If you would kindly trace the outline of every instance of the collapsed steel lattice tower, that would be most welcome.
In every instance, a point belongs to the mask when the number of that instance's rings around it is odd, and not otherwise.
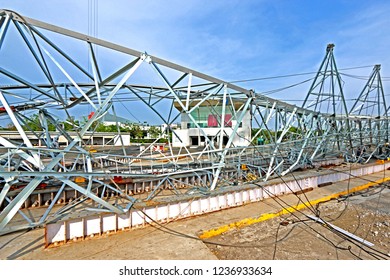
[[[11,123],[21,140],[16,141],[0,133],[0,232],[4,233],[22,228],[33,228],[78,210],[105,211],[121,214],[127,212],[137,200],[151,201],[163,193],[179,196],[197,194],[208,195],[218,188],[281,176],[300,168],[320,165],[324,162],[342,157],[346,161],[367,161],[374,156],[380,158],[388,157],[388,116],[378,66],[352,109],[348,111],[333,53],[333,45],[328,45],[324,59],[302,107],[267,97],[252,91],[148,54],[22,16],[12,11],[0,10],[0,115]],[[118,128],[118,138],[121,150],[91,152],[92,140],[97,123],[108,113],[115,115],[121,102],[131,101],[157,116],[171,134],[182,142],[179,132],[170,128],[183,116],[205,142],[201,150],[192,151],[185,145],[174,149],[170,144],[167,152],[152,153],[155,142],[139,153],[129,153]],[[194,117],[194,111],[206,105],[215,111],[218,133],[211,137],[199,120]],[[26,201],[33,196],[44,197],[42,188],[50,189],[50,196],[44,201],[37,200],[39,205],[47,204],[39,217],[30,217],[25,210],[35,205]],[[247,115],[259,129],[253,136],[243,137],[239,129]],[[74,112],[93,111],[83,125],[74,122]],[[360,115],[367,106],[385,107],[371,115]],[[376,78],[379,98],[368,98]],[[139,194],[138,183],[146,180],[152,182]],[[32,116],[38,116],[39,129],[29,126]],[[65,128],[62,120],[66,118],[74,133]],[[55,139],[65,139],[67,146],[58,146]],[[32,136],[43,144],[37,147],[31,140]],[[259,137],[267,138],[266,142],[256,145]],[[123,182],[130,184],[132,189],[120,187]],[[63,194],[70,191],[75,194],[70,198]],[[67,41],[65,45],[57,43],[58,39]],[[238,138],[243,145],[234,146]],[[111,58],[115,63],[106,64]],[[330,80],[330,87],[325,86]],[[226,112],[230,112],[228,120]]]

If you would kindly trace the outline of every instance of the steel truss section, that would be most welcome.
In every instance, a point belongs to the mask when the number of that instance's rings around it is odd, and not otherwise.
[[[136,202],[156,200],[168,196],[208,195],[216,189],[283,176],[297,169],[314,167],[333,160],[366,161],[373,157],[383,158],[388,156],[388,115],[378,67],[374,69],[372,76],[351,110],[347,110],[340,78],[333,54],[333,45],[328,45],[324,59],[302,107],[283,102],[151,55],[49,24],[25,17],[9,10],[0,10],[0,115],[16,129],[19,141],[0,135],[0,234],[23,228],[34,228],[78,211],[127,213]],[[160,138],[138,152],[130,151],[117,123],[119,149],[93,152],[93,139],[97,125],[109,114],[116,115],[121,105],[128,111],[134,106],[143,106],[148,113],[155,115],[179,144],[174,148],[168,136],[167,150],[155,150]],[[198,141],[205,144],[199,149],[193,150],[186,144],[180,131],[172,128],[179,120],[198,132]],[[201,108],[207,108],[216,120],[217,134],[210,135],[202,120],[195,116]],[[242,122],[249,118],[257,132],[242,135]],[[89,112],[89,117],[82,125],[74,120],[74,113]],[[27,215],[28,208],[41,206],[35,217]],[[375,114],[361,116],[365,110],[376,106]],[[23,57],[23,65],[13,65],[17,60],[15,56]],[[113,57],[120,57],[108,67],[106,62]],[[371,99],[374,88],[378,91],[376,97]],[[33,143],[31,138],[38,139],[39,145]],[[61,138],[67,145],[58,145]],[[87,57],[79,54],[83,51],[88,53]],[[63,49],[61,45],[74,47]],[[36,126],[32,125],[35,116]]]

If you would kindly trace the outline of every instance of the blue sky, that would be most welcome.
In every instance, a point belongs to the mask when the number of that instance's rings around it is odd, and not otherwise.
[[[138,1],[112,0],[110,1],[98,1],[97,28],[93,32],[97,37],[160,57],[224,80],[230,81],[311,72],[317,71],[328,43],[334,43],[337,64],[340,69],[361,66],[371,66],[368,68],[349,70],[348,74],[369,76],[374,64],[382,64],[382,77],[390,77],[390,2],[386,1],[285,0],[254,0],[226,1],[194,0]],[[90,34],[88,4],[96,0],[41,1],[25,0],[2,1],[0,8],[15,10],[23,15],[80,32]],[[296,83],[312,77],[313,75],[259,81],[239,84],[244,87],[253,88],[258,92],[264,92]],[[304,98],[310,85],[306,83],[300,87],[295,87],[293,92],[278,92],[271,96],[284,100]],[[344,78],[346,95],[356,96],[364,84],[364,80]],[[385,92],[389,91],[387,82],[384,82]]]

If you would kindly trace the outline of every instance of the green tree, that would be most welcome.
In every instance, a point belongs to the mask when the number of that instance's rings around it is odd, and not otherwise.
[[[160,134],[161,133],[160,128],[155,126],[151,126],[148,130],[148,132],[151,138],[155,138],[154,139],[158,137]]]
[[[17,130],[14,124],[13,123],[9,123],[5,128],[2,128],[2,130],[14,131],[18,131]]]
[[[31,117],[26,120],[24,125],[22,125],[22,126],[24,130],[37,131],[43,131],[43,128],[40,122],[38,114],[33,114]],[[48,130],[51,131],[55,131],[55,125],[51,124],[53,123],[48,123]]]
[[[132,138],[142,138],[144,134],[141,128],[138,124],[131,124],[130,127],[130,131],[129,131]]]
[[[262,138],[264,142],[264,144],[268,144],[271,143],[275,136],[275,132],[274,131],[270,131],[266,129],[254,128],[252,128],[252,134],[250,135],[254,136],[260,129],[260,131],[256,138]],[[253,145],[257,145],[257,139],[254,139]]]
[[[71,116],[67,118],[66,121],[62,122],[63,126],[66,131],[76,131],[79,126],[80,128],[80,121],[75,119],[75,117],[73,116]]]
[[[97,128],[101,123],[98,121],[96,121],[92,123],[88,130],[89,131],[95,131],[96,128],[97,130]],[[88,122],[88,118],[84,116],[83,115],[82,121],[81,119],[80,123],[83,128],[87,123]],[[100,129],[102,129],[101,127]]]
[[[104,123],[98,122],[97,123],[95,126],[96,129],[94,130],[97,132],[109,132],[107,131],[111,129],[107,127]]]

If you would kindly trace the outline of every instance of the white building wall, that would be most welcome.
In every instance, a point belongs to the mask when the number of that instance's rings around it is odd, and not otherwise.
[[[182,122],[182,129],[174,129],[175,133],[179,136],[182,141],[182,143],[173,132],[172,143],[173,147],[191,146],[193,145],[191,137],[198,137],[198,146],[203,146],[206,144],[202,140],[203,133],[197,128],[183,128],[187,126],[187,122]],[[250,113],[248,110],[242,121],[242,125],[237,131],[233,138],[233,146],[247,146],[250,144],[251,130],[251,118]],[[214,127],[212,128],[201,128],[204,132],[210,139],[214,138],[215,147],[219,147],[219,140],[214,136],[218,135],[222,128]],[[230,137],[236,124],[236,120],[232,120],[232,127],[225,127],[223,135]]]
[[[191,145],[189,133],[189,129],[186,129],[182,130],[176,129],[174,134],[173,132],[172,135],[172,143],[173,147],[180,147],[189,146]]]
[[[122,136],[116,135],[114,139],[114,145],[117,146],[121,146],[123,141],[123,145],[130,145],[130,135],[120,135]],[[121,137],[122,139],[122,140],[120,139]]]

